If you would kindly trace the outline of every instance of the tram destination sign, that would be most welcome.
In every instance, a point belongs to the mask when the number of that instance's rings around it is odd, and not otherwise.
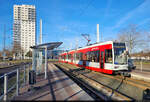
[[[125,43],[113,43],[114,48],[125,48]]]

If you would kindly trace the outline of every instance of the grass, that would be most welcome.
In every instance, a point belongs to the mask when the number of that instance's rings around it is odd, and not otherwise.
[[[147,61],[142,61],[142,64],[149,65],[150,65],[150,60],[149,62]],[[137,65],[141,64],[141,61],[134,61],[134,64]]]
[[[6,61],[8,60],[4,61],[0,61],[1,62],[5,62],[12,63],[25,62],[31,61],[31,59],[26,59],[22,60],[18,60]]]
[[[21,63],[24,62],[24,63],[31,62],[32,60],[29,59],[25,59],[26,60],[2,61],[6,63],[8,63],[12,65],[16,65]],[[0,68],[4,68],[7,67],[7,66],[2,66]],[[1,63],[1,62],[0,62]],[[9,65],[8,66],[9,66]]]

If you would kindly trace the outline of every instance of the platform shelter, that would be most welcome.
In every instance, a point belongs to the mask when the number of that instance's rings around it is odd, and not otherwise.
[[[38,45],[29,47],[32,49],[32,71],[33,69],[36,73],[36,75],[40,74],[40,73],[42,69],[42,65],[44,64],[45,79],[47,79],[47,62],[48,64],[47,58],[48,50],[52,50],[51,51],[58,47],[63,43],[61,42],[52,42],[48,43],[40,44]]]

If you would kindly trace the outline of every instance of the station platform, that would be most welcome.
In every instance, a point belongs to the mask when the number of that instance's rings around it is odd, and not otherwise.
[[[18,100],[33,101],[47,100],[51,101],[64,100],[62,101],[74,100],[85,100],[90,101],[95,100],[90,96],[83,90],[73,81],[66,75],[54,65],[52,63],[48,63],[48,78],[46,79],[44,79],[44,74],[42,74],[36,77],[37,81],[35,85],[32,87],[35,87],[31,90],[29,91],[28,89],[32,86],[26,85],[25,87],[21,88],[20,87],[20,92],[19,96],[14,97],[13,101],[14,100]]]
[[[143,71],[137,70],[133,70],[131,73],[131,77],[135,79],[143,80],[147,82],[150,82],[150,72]]]

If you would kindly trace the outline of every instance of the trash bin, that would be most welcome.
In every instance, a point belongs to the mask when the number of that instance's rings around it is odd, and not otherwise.
[[[36,83],[36,72],[34,70],[30,70],[32,71],[29,71],[29,84],[33,85],[34,84]]]

